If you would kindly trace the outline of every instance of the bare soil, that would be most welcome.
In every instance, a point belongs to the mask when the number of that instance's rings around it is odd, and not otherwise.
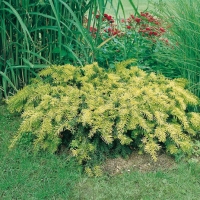
[[[110,175],[114,175],[117,174],[122,173],[125,171],[135,171],[146,172],[162,170],[162,171],[175,168],[176,167],[176,163],[174,159],[171,157],[165,154],[162,154],[158,155],[158,159],[156,162],[152,160],[151,156],[147,154],[143,154],[141,155],[136,152],[133,152],[128,159],[118,158],[113,159],[109,159],[102,165],[104,172]]]

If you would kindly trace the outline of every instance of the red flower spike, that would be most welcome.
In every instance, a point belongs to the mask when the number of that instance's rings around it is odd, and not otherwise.
[[[100,15],[96,15],[96,19],[99,19]]]
[[[104,17],[107,18],[108,16],[108,14],[104,14]]]
[[[129,25],[125,28],[130,29],[131,29],[131,26]]]
[[[130,15],[130,16],[133,20],[135,18],[133,14]]]

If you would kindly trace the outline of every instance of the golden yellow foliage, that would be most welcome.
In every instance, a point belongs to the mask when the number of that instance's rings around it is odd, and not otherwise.
[[[115,141],[119,141],[121,145],[131,146],[133,144],[150,154],[155,161],[156,159],[156,154],[164,145],[171,154],[175,154],[178,148],[185,152],[189,151],[192,142],[192,138],[200,129],[200,113],[188,112],[188,106],[198,105],[200,100],[184,88],[186,82],[182,79],[176,80],[168,80],[163,76],[152,73],[148,74],[137,67],[125,68],[133,61],[128,61],[117,64],[116,71],[106,71],[98,66],[96,63],[80,68],[69,65],[48,67],[39,73],[42,79],[35,79],[32,84],[27,86],[8,100],[8,107],[11,112],[22,112],[23,121],[11,144],[11,148],[19,141],[24,133],[31,132],[34,137],[33,143],[36,150],[44,149],[54,153],[62,142],[60,136],[66,129],[72,136],[69,142],[69,145],[73,156],[77,157],[79,162],[90,159],[93,153],[98,151],[93,139],[97,137],[106,144],[110,145]],[[89,174],[93,172],[88,168],[87,170]],[[97,174],[101,172],[96,168]]]

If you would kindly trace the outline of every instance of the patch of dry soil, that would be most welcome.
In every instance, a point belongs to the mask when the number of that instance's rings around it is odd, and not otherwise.
[[[158,159],[156,162],[152,160],[151,156],[147,154],[144,154],[140,155],[136,152],[133,152],[128,159],[118,158],[113,159],[109,159],[102,165],[104,172],[110,175],[114,175],[120,173],[121,173],[124,171],[135,171],[146,172],[162,170],[172,169],[177,166],[174,160],[174,159],[165,154],[162,154],[158,155]]]

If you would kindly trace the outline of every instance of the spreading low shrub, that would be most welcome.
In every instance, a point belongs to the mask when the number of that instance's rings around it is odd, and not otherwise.
[[[163,149],[173,155],[182,152],[186,153],[191,151],[193,137],[199,133],[200,127],[200,113],[189,112],[189,107],[195,106],[199,104],[198,98],[184,88],[186,83],[183,79],[170,80],[160,75],[148,74],[136,67],[130,65],[130,61],[125,61],[118,64],[115,70],[106,71],[105,69],[99,67],[96,63],[80,68],[71,65],[57,66],[53,66],[43,70],[39,74],[41,78],[34,79],[31,84],[27,86],[8,100],[8,107],[11,112],[22,112],[22,116],[23,120],[19,129],[12,141],[11,148],[18,144],[22,138],[31,136],[31,142],[35,151],[45,150],[53,153],[57,151],[61,145],[65,145],[80,163],[84,163],[96,156],[103,147],[106,155],[117,153],[116,151],[125,153],[137,148],[150,154],[155,161],[156,159],[158,150]]]

